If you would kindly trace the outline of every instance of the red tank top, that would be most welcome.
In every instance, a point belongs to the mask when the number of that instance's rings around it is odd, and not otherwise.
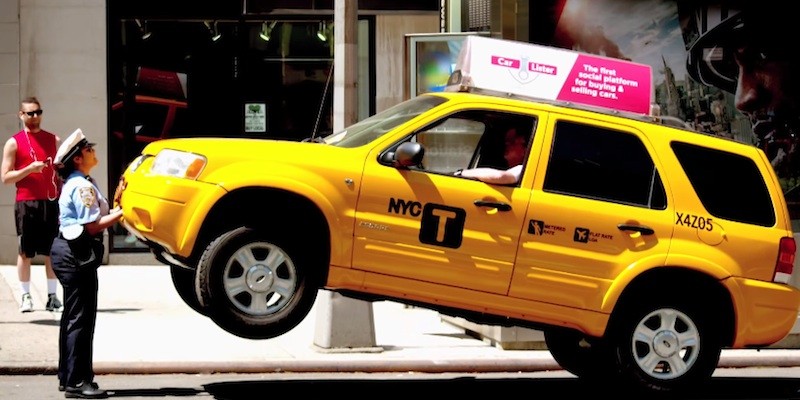
[[[49,164],[39,173],[32,173],[16,183],[16,201],[37,200],[57,200],[59,194],[60,182],[53,167],[52,162],[56,152],[56,136],[43,130],[36,133],[29,133],[23,130],[13,136],[17,144],[14,169],[20,170],[34,161],[45,161]]]

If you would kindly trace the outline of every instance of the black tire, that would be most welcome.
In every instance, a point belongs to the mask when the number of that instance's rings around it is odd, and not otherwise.
[[[602,338],[590,338],[578,331],[569,329],[549,329],[544,331],[545,344],[556,362],[565,370],[575,375],[581,379],[596,382],[607,381],[607,378],[613,377],[616,370],[616,361],[610,346]]]
[[[691,390],[709,381],[718,363],[721,352],[721,342],[713,316],[705,314],[688,302],[681,304],[663,302],[635,307],[623,317],[619,330],[620,334],[615,342],[615,352],[618,358],[623,379],[645,390],[660,393],[677,393]]]
[[[180,298],[193,310],[203,315],[207,315],[205,309],[201,304],[196,291],[195,272],[196,271],[176,266],[170,266],[169,265],[173,284]]]
[[[248,228],[239,228],[222,235],[210,243],[201,257],[196,277],[196,282],[201,304],[205,306],[209,317],[221,328],[240,337],[252,339],[266,339],[275,337],[287,332],[299,324],[307,315],[312,307],[318,292],[315,276],[324,266],[312,256],[312,252],[299,250],[304,242],[300,239],[295,240],[286,232],[281,233],[280,238],[271,237],[264,232]]]

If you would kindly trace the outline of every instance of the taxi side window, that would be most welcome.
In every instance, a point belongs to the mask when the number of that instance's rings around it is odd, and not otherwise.
[[[485,123],[458,115],[454,115],[440,122],[417,133],[415,140],[425,146],[425,155],[422,163],[426,171],[448,174],[457,169],[462,168],[468,163],[485,129]]]
[[[536,118],[531,116],[480,110],[468,110],[451,115],[417,132],[410,140],[421,143],[426,149],[422,164],[424,171],[451,175],[455,170],[479,167],[489,167],[506,169],[510,167],[505,158],[505,147],[506,133],[512,128],[527,136],[526,144],[529,144]]]
[[[666,209],[666,197],[662,181],[649,153],[639,138],[632,134],[594,126],[563,121],[559,121],[556,125],[553,144],[543,187],[544,191],[655,209]]]

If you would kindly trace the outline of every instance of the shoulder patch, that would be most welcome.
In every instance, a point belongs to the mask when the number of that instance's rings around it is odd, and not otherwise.
[[[96,202],[96,197],[95,192],[93,187],[82,187],[78,189],[79,191],[79,196],[83,205],[88,208]]]

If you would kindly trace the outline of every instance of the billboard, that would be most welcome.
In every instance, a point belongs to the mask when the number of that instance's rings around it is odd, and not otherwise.
[[[531,4],[531,41],[582,52],[632,61],[653,66],[654,100],[662,114],[684,122],[696,131],[754,145],[764,150],[779,178],[790,206],[790,211],[798,222],[795,230],[800,230],[800,134],[800,81],[797,74],[797,61],[792,47],[784,45],[783,38],[793,37],[796,24],[794,14],[785,3],[769,0],[759,2],[740,0],[543,0]],[[539,22],[533,25],[534,16]]]

